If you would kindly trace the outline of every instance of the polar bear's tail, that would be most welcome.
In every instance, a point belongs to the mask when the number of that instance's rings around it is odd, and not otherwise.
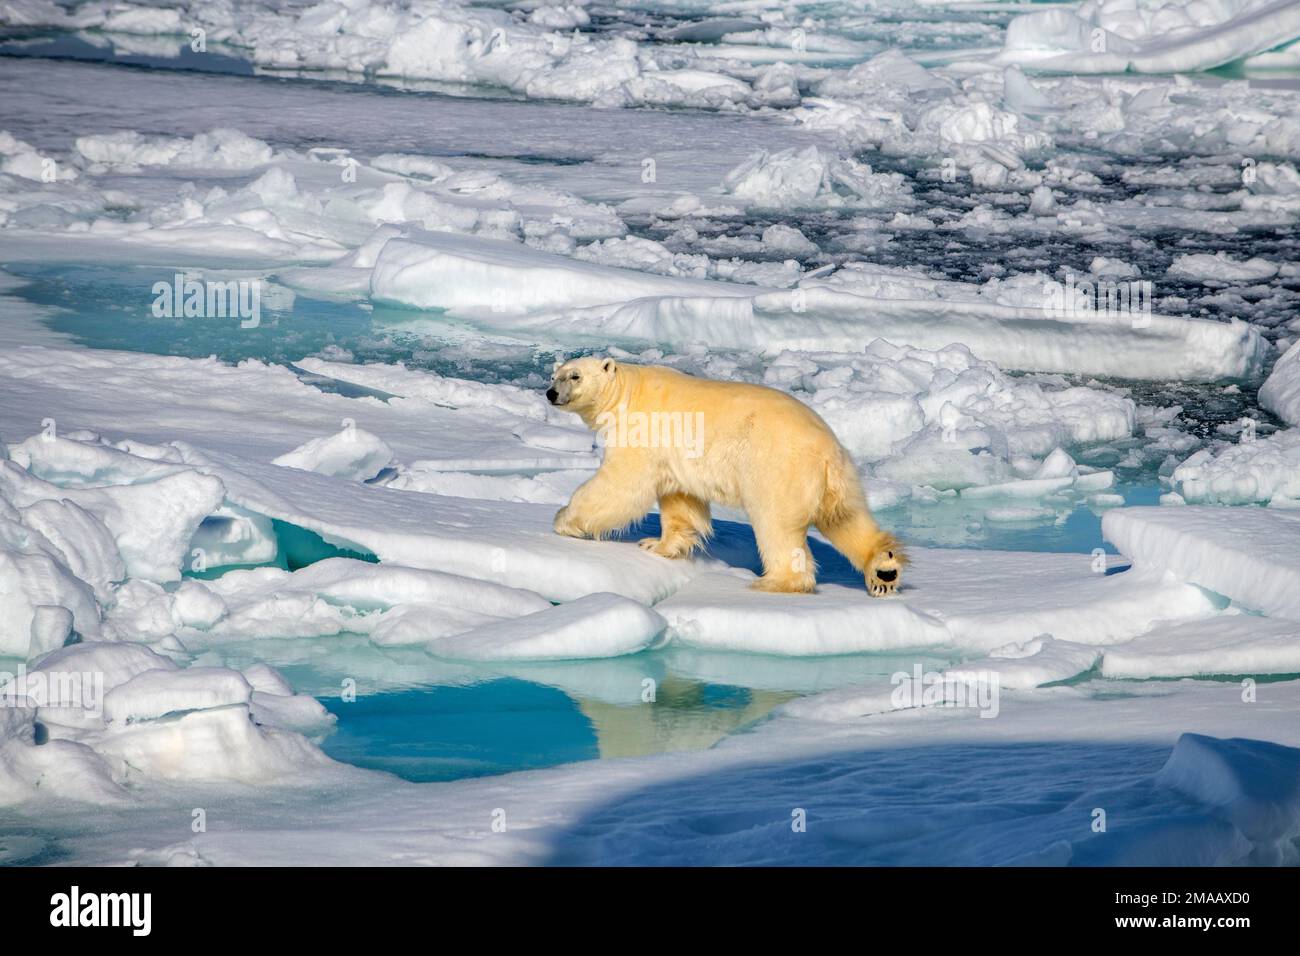
[[[827,463],[825,489],[814,522],[835,548],[843,554],[857,570],[865,572],[879,564],[882,557],[888,555],[890,565],[900,566],[907,563],[907,556],[900,542],[891,534],[880,529],[871,514],[854,466],[848,455],[842,452]]]

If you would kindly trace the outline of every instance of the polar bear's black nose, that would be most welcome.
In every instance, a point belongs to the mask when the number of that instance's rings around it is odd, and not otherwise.
[[[558,393],[554,387],[552,387],[547,389],[546,396],[550,403],[555,404],[558,397]]]
[[[898,573],[894,568],[890,570],[879,570],[876,572],[876,576],[880,581],[890,582],[895,580]]]

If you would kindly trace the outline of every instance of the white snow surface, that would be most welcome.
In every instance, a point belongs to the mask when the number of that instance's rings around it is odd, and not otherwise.
[[[896,599],[875,602],[860,588],[823,584],[816,601],[799,600],[803,596],[753,595],[745,587],[753,579],[741,572],[700,576],[655,607],[667,620],[675,639],[694,646],[774,654],[817,655],[936,647],[984,650],[1046,634],[1071,642],[1103,645],[1126,641],[1162,621],[1201,618],[1215,613],[1215,606],[1199,589],[1136,570],[1110,576],[1096,571],[1090,556],[917,549],[906,586]],[[1033,579],[1033,593],[1020,596],[1011,607],[1002,608],[989,600],[985,583],[989,575],[1011,580]]]
[[[1031,65],[1036,69],[1075,73],[1108,72],[1172,73],[1210,69],[1279,47],[1300,38],[1300,6],[1291,0],[1218,0],[1201,3],[1182,3],[1175,0],[1140,0],[1119,4],[1088,0],[1073,10],[1061,8],[1018,16],[1008,27],[1003,60]]]
[[[1276,362],[1269,376],[1260,388],[1259,397],[1261,406],[1277,415],[1289,424],[1300,425],[1300,341],[1290,347]]]
[[[1159,627],[1126,644],[1107,649],[1100,664],[1101,673],[1107,677],[1135,679],[1223,674],[1300,673],[1300,623],[1240,613]]]
[[[1179,494],[1187,503],[1236,505],[1260,503],[1274,507],[1294,508],[1300,506],[1300,430],[1288,429],[1265,436],[1255,436],[1215,451],[1207,448],[1199,450],[1176,467],[1169,478]]]
[[[729,348],[854,351],[861,343],[878,337],[900,346],[939,349],[955,342],[966,344],[976,355],[1008,368],[1141,378],[1164,377],[1201,381],[1259,377],[1268,346],[1253,327],[1238,321],[1228,323],[1163,316],[1118,316],[1083,310],[1053,311],[1040,283],[1031,294],[1034,304],[991,300],[969,293],[963,298],[942,298],[933,284],[918,283],[906,292],[881,295],[881,289],[815,281],[791,291],[758,291],[730,283],[663,278],[582,263],[510,243],[433,234],[386,242],[371,280],[371,293],[379,299],[422,308],[436,308],[489,324],[572,332],[632,342],[702,342]]]
[[[1204,506],[1171,507],[1147,507],[1112,510],[1103,517],[1103,533],[1125,555],[1143,566],[1168,570],[1178,578],[1223,595],[1244,608],[1289,620],[1300,620],[1300,514],[1274,509],[1227,509]]]

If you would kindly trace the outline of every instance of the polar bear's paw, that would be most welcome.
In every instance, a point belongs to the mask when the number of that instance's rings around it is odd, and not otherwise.
[[[815,589],[815,578],[811,575],[795,575],[779,576],[767,574],[757,579],[751,586],[752,590],[771,593],[813,593]]]
[[[868,585],[868,589],[870,594],[875,597],[884,597],[896,593],[896,582],[884,582],[877,580]]]
[[[588,536],[581,526],[571,518],[569,506],[564,506],[556,513],[553,523],[553,530],[558,534],[571,537],[582,538]]]
[[[865,575],[866,587],[871,596],[884,597],[895,593],[900,582],[901,570],[907,559],[897,543],[891,541],[888,546],[883,547],[869,560]]]
[[[693,549],[692,542],[683,540],[666,540],[662,538],[648,537],[638,540],[639,546],[644,550],[668,559],[677,559],[686,557]]]

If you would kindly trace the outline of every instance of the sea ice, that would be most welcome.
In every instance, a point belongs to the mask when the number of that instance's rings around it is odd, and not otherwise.
[[[1037,70],[1077,73],[1176,73],[1210,69],[1282,46],[1300,37],[1300,11],[1288,0],[1230,0],[1226,2],[1185,4],[1166,0],[1144,0],[1116,5],[1088,0],[1073,10],[1061,8],[1018,16],[1008,25],[1002,60],[1030,65]]]
[[[1140,679],[1213,675],[1300,674],[1300,624],[1290,620],[1264,618],[1236,612],[1202,620],[1163,625],[1126,643],[1105,648],[1100,668],[1104,677]]]
[[[1289,424],[1300,425],[1300,341],[1290,347],[1277,361],[1268,378],[1261,387],[1259,393],[1259,400],[1262,407],[1273,412]]]
[[[958,648],[988,651],[1012,641],[1025,642],[1043,635],[1078,644],[1109,645],[1129,640],[1163,621],[1200,619],[1217,613],[1216,605],[1201,590],[1137,568],[1115,576],[1097,572],[1089,556],[915,549],[900,596],[886,601],[873,599],[861,589],[823,582],[815,600],[803,600],[804,595],[758,595],[746,589],[753,579],[743,571],[699,576],[654,607],[668,622],[672,639],[691,646],[797,656],[889,651],[907,648]],[[986,584],[990,578],[1007,581],[1034,580],[1033,588],[991,599]]]
[[[1102,520],[1103,534],[1125,555],[1144,567],[1171,571],[1177,578],[1219,593],[1244,608],[1291,620],[1300,620],[1300,514],[1274,509],[1191,506],[1174,508],[1156,507],[1126,508],[1109,511]]]
[[[663,631],[665,623],[660,614],[642,604],[613,594],[598,593],[505,622],[491,623],[461,634],[435,639],[427,645],[430,652],[438,656],[462,660],[557,660],[619,656],[643,650]]]
[[[1256,436],[1217,450],[1201,449],[1177,466],[1170,476],[1171,483],[1184,501],[1195,504],[1238,505],[1260,503],[1280,507],[1300,507],[1300,430],[1291,429],[1264,436]]]

